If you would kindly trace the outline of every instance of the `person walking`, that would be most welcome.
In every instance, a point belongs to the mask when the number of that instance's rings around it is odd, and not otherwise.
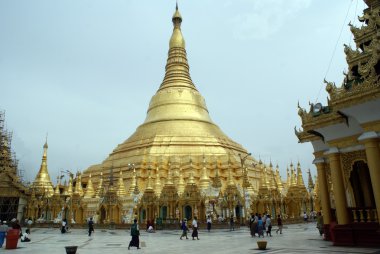
[[[188,230],[187,223],[187,219],[185,218],[182,222],[181,224],[182,234],[180,238],[181,241],[182,239],[182,237],[186,237],[186,239],[188,239],[187,234]]]
[[[66,233],[67,220],[65,219],[62,220],[61,232],[62,234]]]
[[[198,226],[197,217],[195,216],[192,222],[193,231],[192,233],[192,237],[194,241],[196,239],[194,239],[196,236],[197,240],[199,240],[198,235]]]
[[[140,235],[139,231],[139,227],[137,223],[137,219],[134,219],[134,223],[131,228],[131,234],[132,238],[129,244],[128,249],[129,251],[131,246],[136,247],[138,248],[136,249],[140,249],[139,244],[139,235]]]
[[[230,231],[234,231],[234,218],[232,214],[230,217]]]
[[[324,232],[323,229],[323,215],[322,217],[321,212],[318,212],[317,217],[317,227],[319,231],[320,235],[321,236],[322,236]]]
[[[212,220],[210,216],[208,216],[207,219],[207,229],[209,233],[211,229]]]
[[[279,231],[281,235],[282,233],[283,225],[282,220],[280,215],[279,214],[277,220],[278,230],[277,228],[276,233],[277,235]]]
[[[92,216],[88,222],[88,236],[90,237],[92,233],[93,231],[94,233],[94,224]]]
[[[261,235],[264,239],[264,224],[260,214],[259,213],[257,226],[258,228],[258,234],[259,238]]]
[[[265,224],[267,228],[266,235],[272,237],[271,232],[272,227],[271,220],[271,215],[267,215],[266,219],[266,223]]]
[[[257,228],[257,217],[252,214],[251,216],[250,223],[250,231],[251,237],[255,237],[256,236]]]
[[[308,216],[305,211],[303,217],[305,223],[309,222],[308,221]]]

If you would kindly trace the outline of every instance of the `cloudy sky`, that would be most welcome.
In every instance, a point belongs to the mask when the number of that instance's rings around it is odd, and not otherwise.
[[[6,111],[6,125],[8,130],[13,131],[13,145],[26,181],[32,181],[39,169],[45,137],[48,132],[48,168],[53,181],[61,169],[74,171],[86,169],[90,165],[100,163],[117,145],[127,139],[144,120],[150,99],[155,93],[163,79],[169,40],[172,30],[171,18],[175,7],[175,0],[114,0],[110,1],[92,0],[68,0],[64,1],[46,0],[1,0],[0,5],[0,110]],[[285,177],[286,167],[291,161],[300,162],[303,169],[310,168],[315,175],[311,144],[299,144],[294,132],[294,126],[300,127],[301,123],[297,113],[297,102],[308,109],[308,102],[326,101],[323,78],[341,85],[342,71],[346,69],[343,43],[352,44],[352,37],[347,25],[350,21],[359,26],[356,16],[361,14],[364,7],[363,0],[179,0],[179,7],[183,18],[182,31],[185,38],[192,79],[205,99],[212,119],[231,138],[242,145],[257,158],[279,164],[282,176]]]

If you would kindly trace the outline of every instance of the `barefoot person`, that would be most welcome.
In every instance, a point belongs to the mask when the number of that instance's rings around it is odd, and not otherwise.
[[[94,232],[94,223],[92,217],[91,217],[88,223],[88,236],[91,236],[92,232]]]
[[[129,250],[131,246],[136,247],[138,248],[136,249],[140,249],[139,244],[139,235],[140,235],[139,231],[139,227],[137,223],[137,219],[134,219],[134,223],[131,228],[131,234],[132,238],[129,244],[128,249]]]

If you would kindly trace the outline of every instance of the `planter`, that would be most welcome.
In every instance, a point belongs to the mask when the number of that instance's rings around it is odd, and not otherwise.
[[[65,246],[66,252],[68,254],[75,254],[77,250],[77,247],[79,246]]]
[[[258,248],[261,250],[265,250],[267,245],[267,241],[257,241]]]

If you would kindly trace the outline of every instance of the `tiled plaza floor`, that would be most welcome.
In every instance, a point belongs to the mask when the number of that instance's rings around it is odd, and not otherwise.
[[[182,231],[178,230],[165,230],[154,233],[141,232],[140,240],[141,246],[140,251],[135,248],[127,249],[130,239],[129,232],[122,230],[97,230],[95,226],[95,232],[92,237],[88,237],[85,229],[74,229],[71,233],[63,234],[57,229],[33,228],[31,235],[32,241],[28,243],[18,243],[18,248],[14,250],[6,250],[5,245],[0,249],[0,253],[26,253],[30,254],[39,253],[49,253],[47,254],[66,253],[64,246],[74,245],[78,246],[77,254],[93,254],[100,253],[104,254],[135,253],[198,253],[202,254],[211,253],[317,253],[339,253],[343,254],[354,253],[380,253],[380,249],[370,248],[361,248],[335,247],[329,242],[323,241],[318,232],[314,223],[297,224],[285,226],[282,234],[276,234],[276,226],[273,227],[273,237],[264,237],[268,243],[267,250],[263,251],[257,249],[257,243],[258,238],[251,238],[247,227],[231,232],[225,229],[211,230],[210,233],[205,230],[200,230],[199,235],[200,240],[183,240],[178,239]]]

